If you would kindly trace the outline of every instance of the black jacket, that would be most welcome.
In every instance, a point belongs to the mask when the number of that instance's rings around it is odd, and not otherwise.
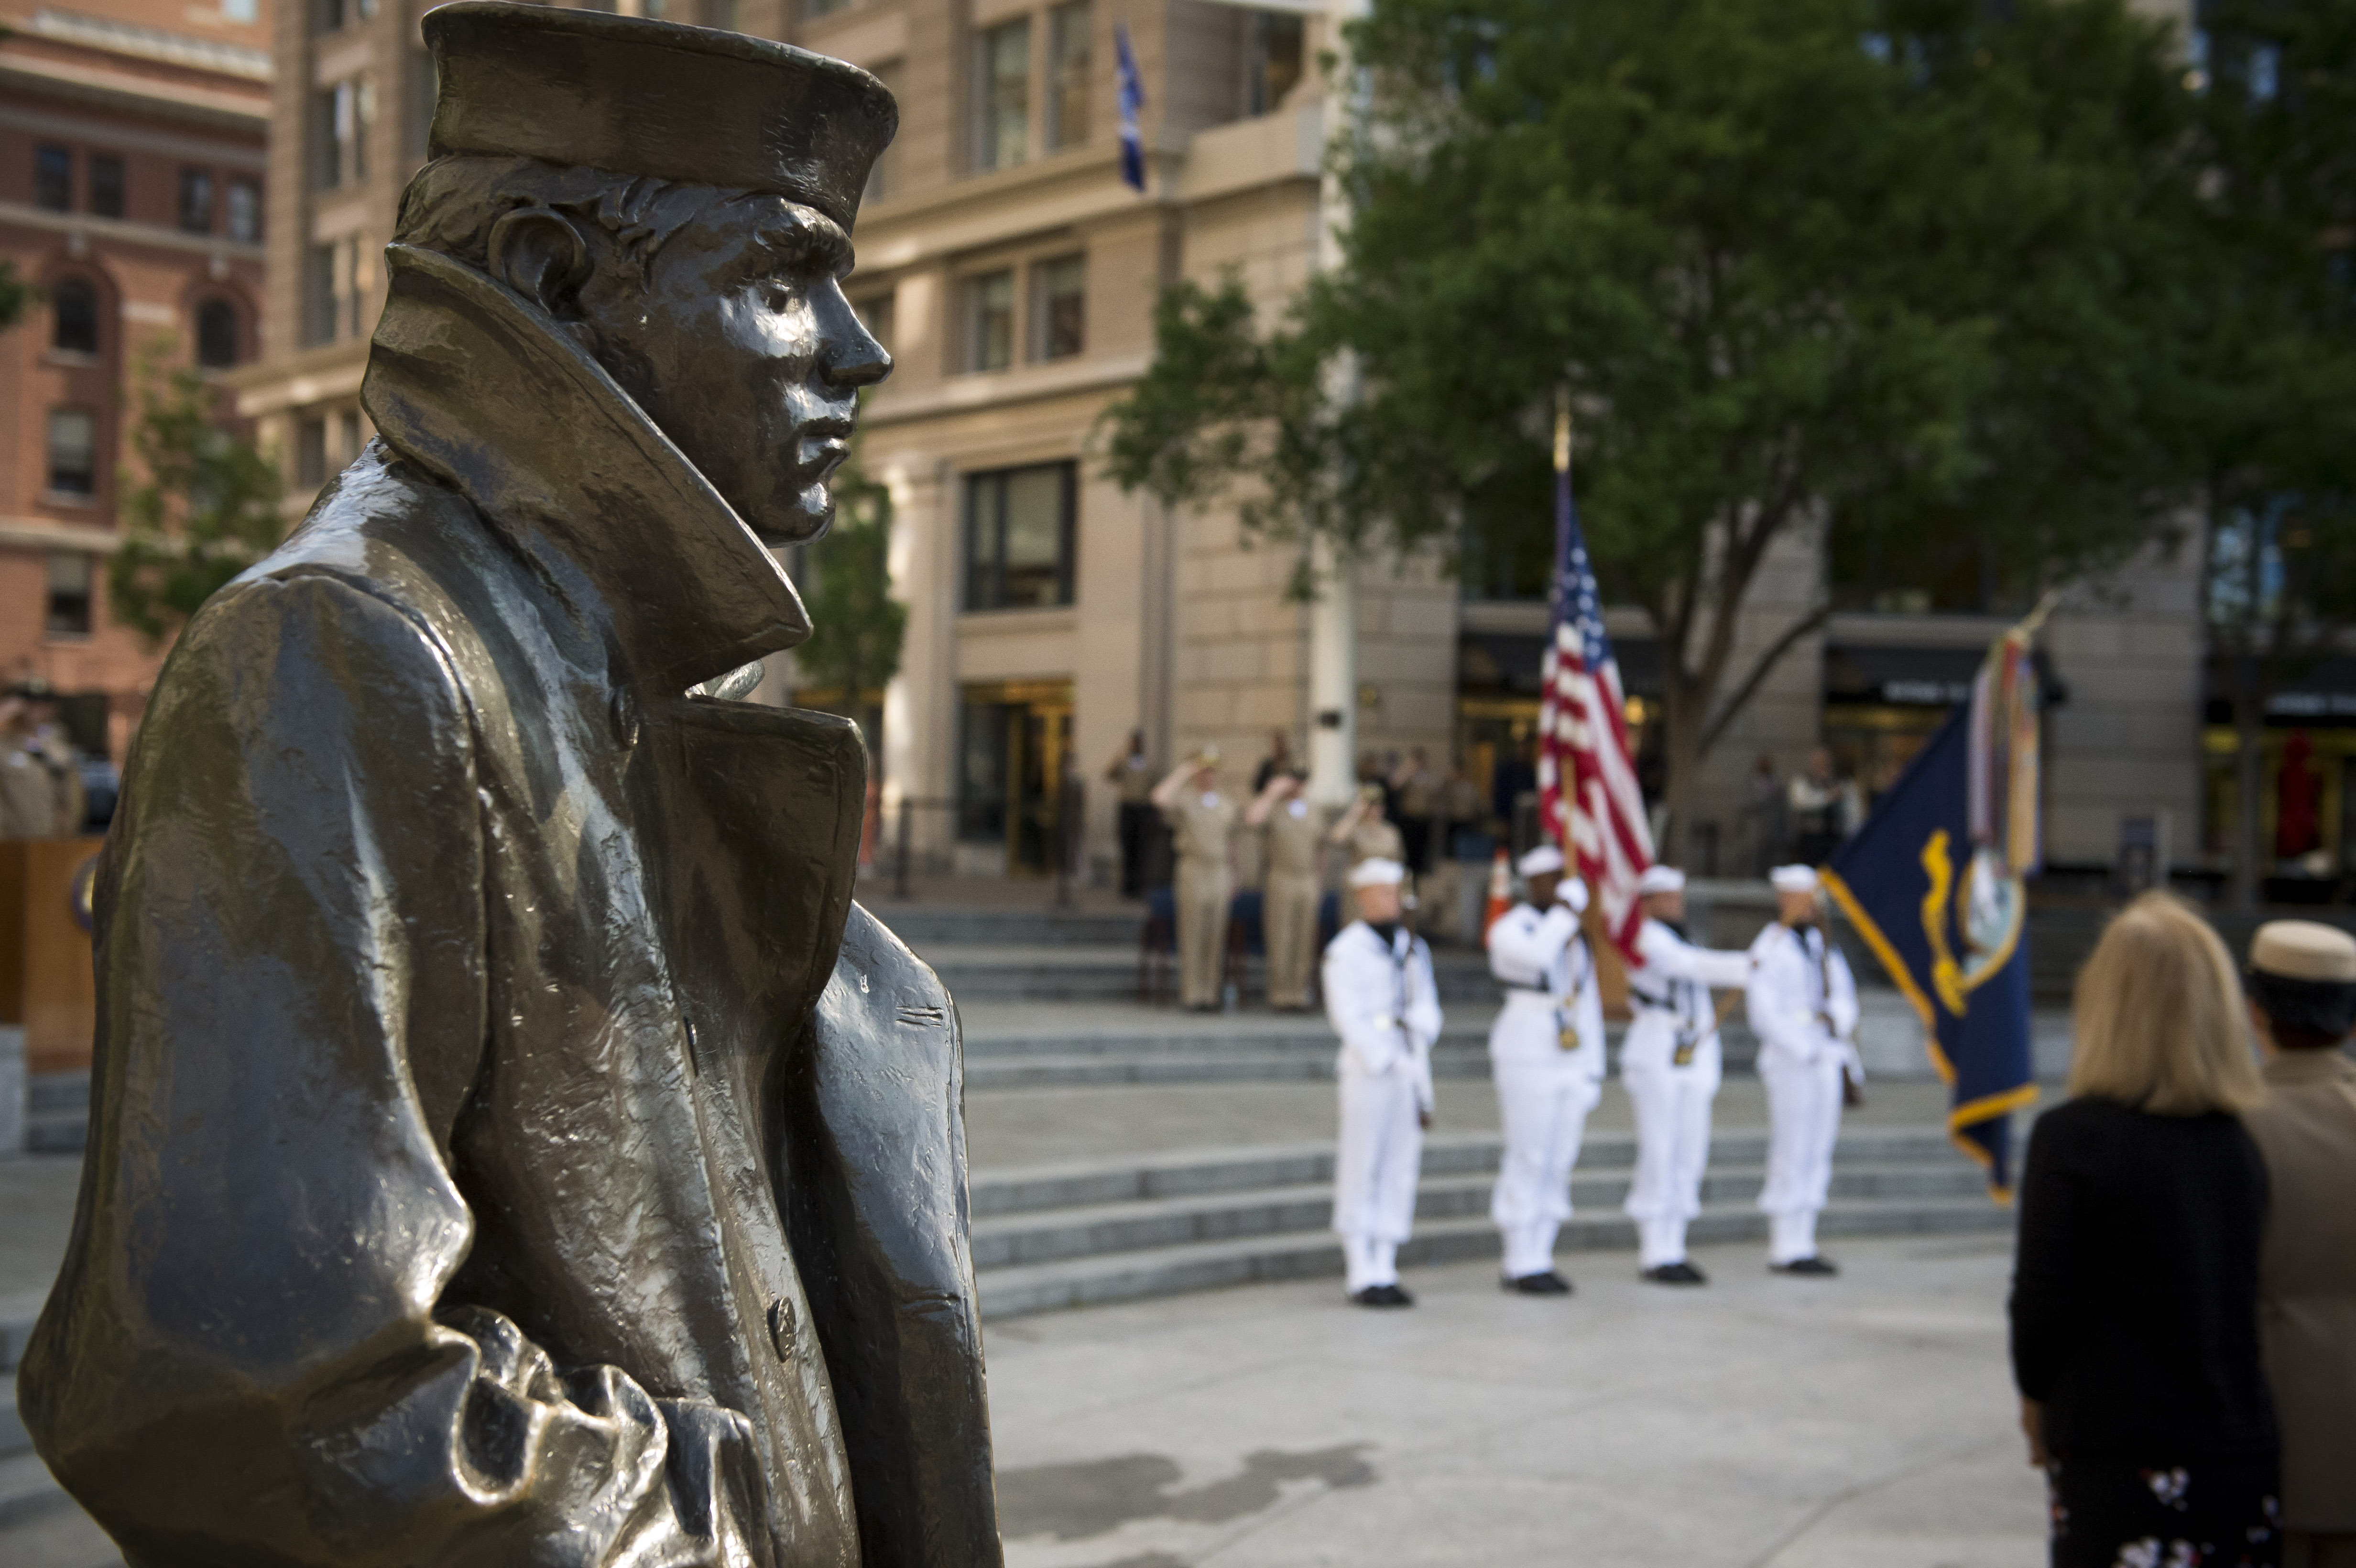
[[[198,613],[163,670],[134,753],[98,895],[99,1033],[91,1145],[70,1257],[24,1361],[24,1414],[50,1467],[139,1564],[850,1564],[991,1563],[999,1559],[967,1219],[957,1022],[938,981],[850,899],[863,796],[864,752],[847,720],[689,696],[690,688],[807,634],[793,589],[735,514],[601,369],[521,299],[449,259],[397,247],[364,396],[380,433],[290,539]]]
[[[2034,1125],[2023,1180],[2017,1266],[2010,1305],[2013,1365],[2020,1393],[2045,1405],[2047,1444],[2055,1453],[2157,1464],[2220,1456],[2264,1456],[2276,1450],[2275,1417],[2260,1360],[2256,1318],[2258,1253],[2266,1204],[2266,1177],[2257,1149],[2236,1118],[2222,1114],[2188,1117],[2147,1115],[2110,1101],[2080,1097],[2043,1114]]]

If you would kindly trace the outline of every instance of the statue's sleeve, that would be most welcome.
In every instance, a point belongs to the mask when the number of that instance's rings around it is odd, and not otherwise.
[[[827,1362],[850,1458],[864,1568],[985,1568],[1001,1563],[978,1305],[970,1256],[959,1028],[950,999],[935,974],[864,910],[853,904],[838,963],[785,1077],[783,1149],[792,1246]]]
[[[468,1249],[474,1221],[450,1168],[448,1131],[479,1064],[486,1027],[484,847],[468,720],[447,655],[415,622],[362,587],[317,574],[236,584],[198,618],[167,664],[139,739],[102,872],[98,933],[99,1018],[90,1148],[70,1254],[24,1360],[19,1398],[38,1449],[62,1482],[138,1563],[405,1565],[737,1562],[716,1541],[744,1512],[741,1416],[657,1401],[616,1368],[558,1368],[509,1320],[444,1294]]]

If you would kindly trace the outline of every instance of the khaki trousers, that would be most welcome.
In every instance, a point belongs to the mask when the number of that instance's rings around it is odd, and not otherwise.
[[[1319,887],[1313,873],[1269,872],[1263,891],[1263,930],[1267,961],[1267,1000],[1271,1007],[1306,1007],[1309,983],[1316,959],[1316,930]]]
[[[1219,1005],[1231,899],[1231,880],[1226,865],[1182,857],[1176,871],[1177,951],[1180,973],[1180,1002],[1186,1007],[1207,1007]]]

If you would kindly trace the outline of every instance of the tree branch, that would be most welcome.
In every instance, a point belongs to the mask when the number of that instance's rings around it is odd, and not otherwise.
[[[1797,642],[1824,624],[1834,611],[1829,601],[1789,626],[1760,657],[1736,691],[1722,704],[1714,718],[1705,726],[1697,750],[1704,756],[1710,751],[1736,714],[1752,698],[1779,661]]]

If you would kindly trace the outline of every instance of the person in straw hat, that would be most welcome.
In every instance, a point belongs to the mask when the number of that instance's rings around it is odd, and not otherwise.
[[[1711,987],[1740,991],[1747,986],[1752,965],[1749,953],[1711,951],[1687,942],[1683,927],[1685,875],[1675,868],[1656,864],[1643,872],[1637,884],[1645,914],[1636,941],[1641,965],[1628,976],[1634,1015],[1623,1041],[1620,1072],[1635,1113],[1639,1156],[1624,1211],[1639,1226],[1641,1277],[1655,1285],[1698,1285],[1707,1280],[1686,1256],[1687,1224],[1700,1213],[1700,1190],[1709,1151],[1712,1104],[1722,1076],[1721,1051]]]
[[[1526,896],[1496,922],[1487,936],[1491,973],[1505,987],[1505,1002],[1490,1029],[1489,1047],[1504,1136],[1499,1173],[1493,1190],[1491,1216],[1501,1232],[1503,1287],[1529,1296],[1569,1296],[1573,1287],[1554,1267],[1553,1250],[1561,1224],[1573,1214],[1569,1185],[1588,1115],[1599,1101],[1605,1070],[1605,1035],[1595,958],[1579,927],[1588,896],[1583,881],[1567,877],[1560,849],[1541,844],[1516,861]]]
[[[2356,1065],[2343,1049],[2356,1025],[2356,936],[2319,923],[2292,919],[2261,925],[2252,943],[2244,980],[2249,1013],[2262,1046],[2266,1099],[2242,1117],[2267,1168],[2269,1201],[2259,1265],[2258,1321],[2265,1363],[2279,1422],[2285,1568],[2356,1568]]]
[[[1429,1053],[1443,1025],[1429,947],[1402,924],[1403,865],[1378,858],[1359,863],[1346,878],[1359,915],[1327,944],[1321,981],[1328,1017],[1342,1041],[1336,1066],[1340,1118],[1332,1227],[1342,1238],[1350,1301],[1369,1307],[1411,1307],[1413,1299],[1398,1285],[1396,1255],[1411,1232],[1423,1134],[1435,1106]]]
[[[1769,877],[1778,899],[1778,920],[1763,930],[1749,950],[1753,966],[1746,993],[1748,1019],[1761,1044],[1758,1070],[1767,1092],[1771,1132],[1767,1178],[1757,1205],[1770,1217],[1770,1267],[1780,1274],[1828,1276],[1838,1272],[1816,1247],[1815,1226],[1827,1200],[1843,1102],[1845,1075],[1861,1072],[1851,1040],[1859,1012],[1853,975],[1819,919],[1819,878],[1810,867],[1794,864],[1776,868]]]

